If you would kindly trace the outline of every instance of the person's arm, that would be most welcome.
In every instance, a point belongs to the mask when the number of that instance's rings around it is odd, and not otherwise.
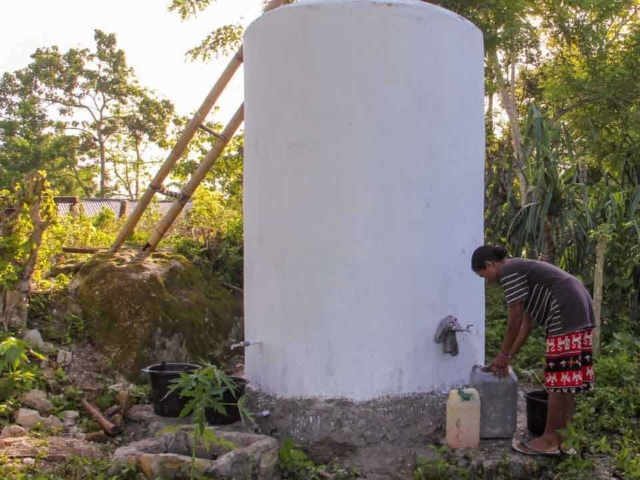
[[[521,329],[525,315],[521,302],[515,302],[509,309],[509,315],[507,328],[501,351],[487,368],[488,370],[493,372],[500,376],[506,376],[508,373],[509,362],[512,356],[511,352],[521,334]],[[518,351],[526,337],[525,337],[517,347]]]
[[[516,341],[520,334],[525,314],[521,302],[517,302],[509,308],[509,318],[504,340],[501,351],[505,355],[512,356],[511,351]]]
[[[507,353],[513,358],[520,350],[523,344],[525,343],[534,327],[533,322],[529,314],[524,312],[520,329],[519,333],[514,342],[511,348]]]

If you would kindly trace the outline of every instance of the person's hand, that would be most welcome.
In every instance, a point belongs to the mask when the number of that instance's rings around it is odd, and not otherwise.
[[[488,365],[485,369],[491,372],[500,377],[506,377],[509,372],[509,363],[510,359],[509,356],[499,353],[490,365]]]

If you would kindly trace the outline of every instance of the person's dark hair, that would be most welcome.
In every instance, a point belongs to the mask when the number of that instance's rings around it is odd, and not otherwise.
[[[473,254],[471,260],[471,266],[473,271],[480,271],[486,269],[486,262],[499,262],[503,260],[507,257],[507,249],[503,246],[495,246],[485,245],[476,249]]]

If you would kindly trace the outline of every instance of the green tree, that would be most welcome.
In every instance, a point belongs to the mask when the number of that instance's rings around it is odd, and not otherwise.
[[[138,173],[137,184],[145,162],[141,155],[143,143],[160,142],[174,110],[170,102],[156,99],[150,92],[139,85],[133,70],[127,63],[124,51],[118,49],[115,35],[96,30],[95,34],[96,50],[75,48],[63,53],[56,47],[38,49],[32,56],[32,61],[26,68],[6,76],[6,84],[14,97],[27,97],[32,102],[36,102],[39,115],[58,116],[50,121],[58,130],[76,133],[77,147],[76,151],[84,162],[97,164],[99,168],[99,196],[105,196],[116,189],[110,183],[110,148],[117,144],[120,155],[113,155],[111,163],[117,165],[133,157],[130,180]],[[120,169],[117,174],[123,175]]]
[[[203,39],[200,44],[194,47],[187,52],[187,57],[192,60],[200,59],[206,61],[212,58],[217,58],[221,55],[228,55],[237,49],[242,43],[242,38],[244,31],[243,25],[236,23],[235,24],[225,25],[214,30]],[[195,18],[198,14],[211,6],[216,0],[171,0],[168,9],[178,14],[182,20],[187,20],[191,18]],[[294,3],[298,0],[284,0],[283,5]],[[269,0],[263,0],[263,8],[267,7]]]
[[[14,184],[11,190],[0,190],[0,318],[6,330],[10,325],[22,328],[26,327],[28,300],[31,289],[31,281],[37,264],[39,251],[45,231],[55,220],[56,213],[52,190],[44,172],[31,172],[20,182]]]
[[[66,134],[60,126],[49,119],[44,106],[33,94],[29,80],[18,74],[5,74],[0,80],[0,188],[10,188],[13,183],[22,179],[24,175],[32,171],[42,170],[51,172],[50,179],[52,186],[63,195],[92,194],[94,187],[92,179],[96,172],[91,166],[83,166],[80,162],[79,142],[77,137]]]
[[[141,95],[136,102],[116,110],[116,115],[121,118],[121,129],[109,139],[107,153],[108,159],[112,165],[112,169],[121,186],[132,200],[140,197],[143,180],[147,180],[151,172],[151,168],[159,165],[164,157],[164,151],[169,145],[169,129],[173,126],[174,116],[174,106],[167,100],[157,100],[147,95]]]

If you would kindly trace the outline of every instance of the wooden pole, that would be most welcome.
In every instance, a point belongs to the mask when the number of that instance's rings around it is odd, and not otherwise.
[[[601,319],[601,313],[603,301],[604,270],[607,242],[607,235],[601,234],[598,238],[596,250],[596,262],[594,280],[594,293],[593,304],[596,326],[593,331],[593,350],[594,354],[598,354],[600,349]]]
[[[175,201],[156,227],[149,240],[142,248],[142,252],[150,252],[154,250],[162,239],[175,220],[179,215],[195,191],[222,153],[244,120],[244,103],[238,109],[196,171],[181,191],[181,197]]]
[[[118,218],[122,218],[127,216],[129,209],[129,202],[126,200],[122,200],[120,203],[120,208]]]
[[[243,62],[243,46],[241,46],[236,53],[194,116],[185,129],[162,166],[139,201],[133,212],[128,216],[124,226],[120,231],[110,250],[113,254],[119,249],[133,232],[144,212],[152,200],[155,193],[161,188],[162,184],[186,149],[198,129],[202,124],[233,76]],[[265,8],[266,12],[282,6],[285,0],[271,0]]]
[[[85,400],[81,398],[81,404],[85,409],[96,421],[107,434],[111,436],[115,436],[120,430],[118,426],[114,424],[103,416],[98,409]]]
[[[285,0],[271,0],[265,8],[263,13],[265,13],[269,11],[279,7],[283,5]]]
[[[104,251],[108,250],[107,248],[93,247],[64,247],[63,245],[62,250],[63,253],[78,254],[93,254]]]

